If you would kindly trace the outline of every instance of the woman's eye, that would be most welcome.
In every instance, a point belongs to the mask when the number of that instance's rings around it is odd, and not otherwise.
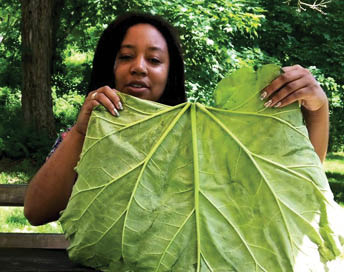
[[[119,59],[122,60],[127,60],[131,59],[131,56],[129,55],[123,55],[119,56]]]
[[[158,64],[162,62],[158,59],[156,58],[151,58],[150,61],[155,64]]]

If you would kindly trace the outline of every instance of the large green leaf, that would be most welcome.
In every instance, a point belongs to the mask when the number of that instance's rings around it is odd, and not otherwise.
[[[258,93],[280,72],[277,66],[265,66],[256,72],[246,69],[231,75],[243,83],[244,87],[230,79],[220,83],[215,99],[222,108],[212,108],[197,104],[187,103],[171,107],[121,94],[125,109],[119,118],[112,117],[104,108],[99,107],[92,113],[80,161],[76,169],[79,175],[67,207],[60,220],[67,237],[71,242],[68,253],[72,259],[83,264],[107,271],[203,271],[237,271],[241,272],[260,271],[324,271],[327,262],[343,253],[344,227],[338,221],[344,214],[340,207],[335,203],[319,159],[310,142],[297,103],[281,109],[265,109]]]

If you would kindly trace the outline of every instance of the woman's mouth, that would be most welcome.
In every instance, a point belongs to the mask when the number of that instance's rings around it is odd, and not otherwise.
[[[130,91],[130,93],[137,94],[135,93],[140,93],[145,91],[149,88],[148,87],[146,84],[142,83],[131,83],[127,85],[126,84],[126,89]]]

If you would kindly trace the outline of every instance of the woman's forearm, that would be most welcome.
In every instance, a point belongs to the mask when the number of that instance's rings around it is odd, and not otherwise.
[[[84,139],[84,136],[78,132],[73,127],[52,155],[40,169],[30,182],[26,194],[24,204],[24,213],[31,224],[36,225],[44,224],[58,219],[60,211],[64,209],[66,206],[72,191],[76,176],[74,169],[79,159]]]
[[[315,111],[310,111],[302,108],[303,114],[308,132],[310,140],[322,163],[326,156],[328,146],[329,134],[329,112],[328,101],[322,107]]]

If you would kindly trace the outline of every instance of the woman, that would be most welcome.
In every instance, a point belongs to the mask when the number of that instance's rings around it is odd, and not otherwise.
[[[60,211],[66,207],[69,198],[77,175],[74,169],[79,159],[90,115],[94,107],[101,104],[113,115],[118,116],[123,108],[117,93],[119,91],[145,99],[159,102],[170,105],[175,105],[186,101],[184,82],[184,66],[179,41],[172,27],[159,17],[145,14],[138,14],[130,13],[115,20],[103,33],[100,39],[94,56],[90,87],[91,91],[84,102],[76,123],[59,146],[30,182],[25,198],[24,213],[32,225],[39,225],[58,219]],[[283,107],[298,100],[302,101],[304,118],[309,132],[311,141],[319,157],[322,161],[326,154],[328,135],[328,104],[326,96],[317,82],[307,70],[298,65],[282,68],[285,72],[262,91],[261,98],[266,100],[265,107]]]

